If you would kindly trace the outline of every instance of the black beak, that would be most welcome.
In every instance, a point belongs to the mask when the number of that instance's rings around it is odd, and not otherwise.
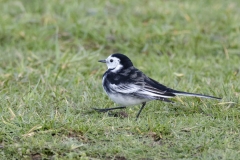
[[[97,62],[106,63],[106,60],[100,60]]]

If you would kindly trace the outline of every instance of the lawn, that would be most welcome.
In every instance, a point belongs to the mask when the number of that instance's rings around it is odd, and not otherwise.
[[[0,0],[0,113],[0,159],[31,159],[35,160],[44,159],[113,159],[117,160],[134,159],[150,160],[159,159],[239,159],[240,153],[240,42],[240,1],[215,0],[203,0],[199,1],[185,0],[168,1],[162,0],[143,1],[135,0],[130,1],[124,0],[95,0],[91,1],[83,0],[30,0]],[[173,100],[177,103],[171,104],[159,101],[148,102],[137,122],[135,118],[140,106],[132,106],[124,110],[105,113],[97,113],[91,108],[107,108],[117,106],[107,97],[102,88],[102,76],[106,69],[106,65],[96,62],[116,52],[125,53],[133,62],[136,67],[152,78],[174,89],[190,92],[222,97],[221,101],[210,99],[203,99],[191,97],[178,97]]]

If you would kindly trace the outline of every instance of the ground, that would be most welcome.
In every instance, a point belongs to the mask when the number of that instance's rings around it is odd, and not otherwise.
[[[45,0],[38,1],[18,0],[0,0],[0,96],[1,100],[0,115],[0,159],[114,159],[118,160],[133,159],[140,159],[144,160],[159,159],[238,159],[240,155],[240,103],[239,65],[240,55],[240,2],[221,0],[217,1],[211,0],[193,1],[189,0],[175,1],[153,0],[154,1],[98,0],[89,1]],[[135,118],[140,106],[133,106],[121,111],[106,113],[97,113],[91,108],[107,108],[116,106],[105,94],[101,85],[102,76],[106,69],[106,65],[96,62],[116,52],[121,52],[131,58],[135,66],[152,78],[172,88],[179,90],[222,97],[222,101],[189,97],[176,97],[173,104],[158,101],[148,102],[137,122]]]

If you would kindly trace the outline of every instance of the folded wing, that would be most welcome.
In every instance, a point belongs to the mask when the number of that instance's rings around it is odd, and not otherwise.
[[[140,97],[144,99],[149,99],[154,100],[152,99],[162,100],[170,102],[170,101],[165,98],[171,98],[175,96],[177,96],[176,95],[170,92],[168,92],[166,87],[164,86],[162,87],[155,84],[154,85],[154,81],[153,81],[147,77],[145,77],[142,82],[140,81],[129,83],[121,83],[117,85],[113,84],[110,84],[111,91],[117,93],[128,94],[133,96]]]

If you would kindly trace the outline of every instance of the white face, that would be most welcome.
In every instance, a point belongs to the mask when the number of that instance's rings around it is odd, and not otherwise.
[[[111,55],[106,59],[106,63],[109,70],[110,69],[113,71],[111,72],[115,72],[119,70],[123,67],[120,63],[120,59],[115,57],[111,57]]]

